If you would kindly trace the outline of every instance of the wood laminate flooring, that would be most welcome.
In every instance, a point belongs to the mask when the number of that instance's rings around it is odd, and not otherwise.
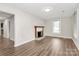
[[[0,55],[3,56],[78,56],[79,54],[79,52],[74,43],[73,40],[69,39],[57,38],[46,37],[43,39],[38,41],[36,40],[31,41],[22,45],[15,48],[7,48],[9,47],[2,49],[0,49]]]
[[[9,48],[15,47],[14,46],[14,42],[12,40],[5,38],[4,38],[0,36],[0,49]]]

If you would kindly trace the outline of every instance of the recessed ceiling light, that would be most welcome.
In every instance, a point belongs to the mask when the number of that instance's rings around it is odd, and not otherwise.
[[[47,8],[43,11],[48,12],[52,9],[48,8]]]

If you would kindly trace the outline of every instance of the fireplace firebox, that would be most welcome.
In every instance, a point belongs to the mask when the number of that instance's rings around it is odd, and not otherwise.
[[[37,35],[38,35],[38,38],[43,36],[42,33],[42,31],[39,31]]]

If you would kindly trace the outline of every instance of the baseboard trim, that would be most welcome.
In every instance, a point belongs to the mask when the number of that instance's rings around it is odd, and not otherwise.
[[[30,41],[25,41],[19,44],[17,44],[15,43],[14,47],[17,47],[22,45],[26,43],[28,43],[34,40],[28,40]],[[59,37],[49,36],[45,36],[44,38],[48,37],[51,38],[55,38],[66,39],[71,39],[73,38],[69,38]]]
[[[73,39],[72,39],[78,50],[79,50],[79,46],[77,42],[78,41],[76,41]]]
[[[62,37],[50,36],[44,36],[46,37],[55,38],[66,39],[73,39],[70,37]]]
[[[14,47],[17,47],[29,42],[30,42],[34,40],[28,40],[30,41],[25,41],[19,44],[17,44],[15,43]]]

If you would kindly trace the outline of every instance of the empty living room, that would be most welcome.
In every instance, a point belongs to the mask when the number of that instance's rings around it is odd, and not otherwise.
[[[78,27],[79,23],[79,4],[77,3],[0,3],[0,56],[79,56],[79,25]]]

